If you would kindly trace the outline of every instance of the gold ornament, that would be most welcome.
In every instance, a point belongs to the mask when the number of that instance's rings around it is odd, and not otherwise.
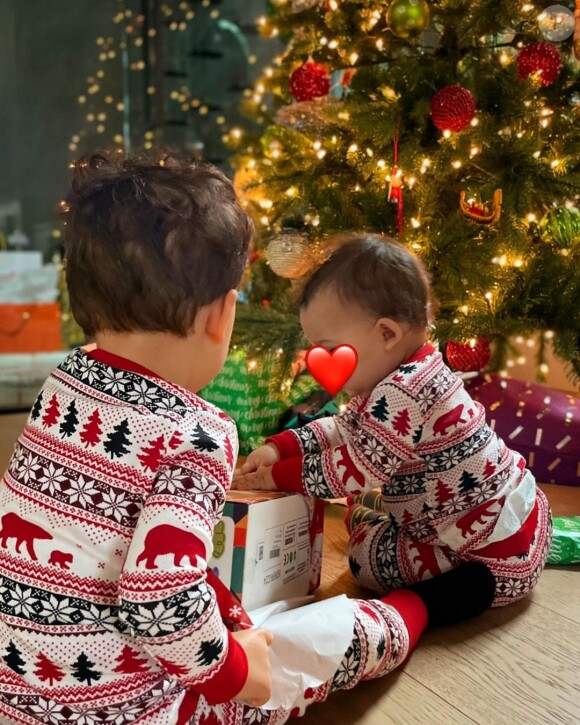
[[[277,112],[276,121],[279,125],[296,130],[301,131],[310,129],[315,130],[320,130],[328,126],[330,122],[326,116],[331,106],[335,111],[335,107],[339,107],[340,101],[331,96],[309,101],[296,102],[282,108]]]
[[[502,196],[502,190],[498,189],[494,191],[492,207],[490,211],[487,205],[481,205],[472,200],[466,201],[466,191],[460,191],[460,209],[463,215],[469,220],[482,225],[492,225],[498,222],[501,216]]]
[[[312,267],[315,262],[315,256],[310,244],[305,236],[294,230],[290,230],[281,232],[271,239],[267,248],[268,263],[274,273],[286,279],[296,279],[306,274]]]

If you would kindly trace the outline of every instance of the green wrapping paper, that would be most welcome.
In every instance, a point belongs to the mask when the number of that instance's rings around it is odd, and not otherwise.
[[[304,400],[319,386],[309,374],[303,373],[296,378],[286,395],[277,397],[272,394],[271,381],[276,372],[276,359],[266,357],[258,360],[256,365],[250,365],[244,352],[238,350],[230,353],[222,370],[210,385],[200,391],[200,396],[224,411],[236,422],[240,444],[240,455],[246,455],[264,442],[265,438],[278,432],[280,417],[287,408]]]
[[[572,517],[555,517],[553,520],[553,539],[547,562],[548,564],[563,565],[580,564],[580,516],[574,516]]]

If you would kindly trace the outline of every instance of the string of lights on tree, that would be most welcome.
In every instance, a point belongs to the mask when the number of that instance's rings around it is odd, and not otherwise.
[[[436,339],[462,345],[463,369],[489,361],[488,340],[493,340],[493,367],[503,372],[526,361],[526,349],[535,351],[540,377],[548,372],[545,353],[549,344],[580,373],[580,212],[577,207],[580,193],[580,0],[573,8],[545,3],[496,3],[407,0],[365,3],[355,0],[273,0],[274,12],[256,20],[263,36],[288,39],[286,50],[272,61],[245,100],[245,112],[264,121],[265,129],[259,137],[234,127],[223,138],[236,153],[237,183],[263,234],[253,258],[250,299],[281,314],[288,303],[288,288],[271,272],[295,281],[325,255],[325,237],[335,232],[364,228],[396,236],[423,258],[431,270],[442,310],[435,329]],[[240,339],[248,340],[265,325],[253,324],[249,312],[238,327]]]
[[[240,95],[249,82],[243,78],[244,69],[257,61],[239,25],[222,16],[215,0],[148,0],[118,0],[117,9],[111,19],[111,34],[95,38],[97,61],[96,70],[86,78],[85,87],[76,99],[84,116],[83,126],[70,137],[69,148],[72,159],[99,149],[116,150],[120,153],[162,146],[176,148],[187,147],[205,158],[212,149],[200,147],[197,137],[221,140],[220,128],[237,113],[235,95]],[[218,45],[228,38],[238,55],[233,58],[224,53],[224,60],[228,63],[241,59],[236,75],[237,83],[243,82],[243,87],[221,89],[219,93],[229,92],[227,112],[206,96],[199,77],[192,77],[191,69],[197,63],[214,67],[222,55],[213,48],[205,48],[200,41],[208,38]],[[64,273],[62,270],[59,284],[63,323],[63,336],[69,347],[81,343],[83,338],[70,313]],[[55,228],[53,234],[56,239],[61,238],[61,231]],[[220,159],[208,158],[218,164]]]
[[[176,36],[187,32],[193,22],[199,21],[203,11],[213,20],[220,18],[220,10],[212,5],[212,0],[168,2],[159,4],[159,17],[148,22],[144,13],[130,9],[128,0],[119,0],[120,8],[111,19],[118,30],[114,36],[96,38],[99,66],[86,80],[86,88],[78,97],[78,102],[85,112],[85,126],[72,135],[69,145],[70,151],[77,153],[86,146],[94,147],[95,143],[128,151],[135,145],[150,149],[161,140],[153,113],[148,124],[141,121],[143,114],[131,116],[129,84],[139,84],[153,105],[159,92],[159,68],[155,79],[156,50],[154,43],[159,40],[160,25]],[[185,83],[169,92],[168,96],[175,110],[180,109],[189,124],[196,115],[205,116],[210,112],[207,102],[195,96],[191,87]],[[141,138],[134,138],[133,126],[152,126],[143,128]],[[219,126],[226,123],[226,115],[216,114],[215,121]],[[255,62],[255,57],[250,55],[249,62]],[[128,74],[140,78],[129,78]]]

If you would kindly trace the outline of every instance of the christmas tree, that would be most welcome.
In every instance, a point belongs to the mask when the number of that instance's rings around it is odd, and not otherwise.
[[[32,420],[37,420],[40,415],[42,408],[42,391],[37,397],[31,412],[31,416]]]
[[[149,445],[142,448],[141,452],[138,456],[138,458],[144,468],[153,471],[153,472],[158,470],[161,460],[166,450],[165,445],[164,436],[162,435],[157,438],[149,442]]]
[[[147,672],[149,669],[147,661],[145,658],[139,656],[138,652],[127,645],[125,645],[120,655],[115,659],[118,664],[114,669],[114,672],[124,673],[128,674],[133,673],[140,673]]]
[[[107,435],[107,439],[104,444],[105,451],[110,454],[111,458],[117,457],[119,458],[129,452],[127,446],[131,444],[129,437],[130,432],[128,424],[128,420],[123,420],[117,425],[113,427],[114,432]]]
[[[96,445],[100,440],[102,435],[101,422],[99,411],[97,407],[89,417],[80,434],[81,441],[85,444],[86,447]]]
[[[54,682],[58,682],[64,678],[64,672],[53,662],[45,655],[41,652],[39,652],[35,663],[34,675],[41,681],[46,682],[52,687]]]
[[[26,663],[21,657],[21,651],[16,646],[12,640],[10,640],[9,644],[6,648],[7,654],[2,656],[2,658],[5,662],[7,666],[11,668],[15,672],[20,675],[22,675],[26,672],[23,668]]]
[[[93,669],[94,663],[89,660],[87,655],[83,651],[72,665],[72,676],[80,682],[86,682],[89,687],[93,681],[98,681],[101,677],[101,673]]]
[[[241,309],[234,337],[254,353],[282,346],[286,359],[301,343],[296,312],[291,305],[291,286],[327,254],[326,238],[334,233],[367,230],[395,237],[421,257],[431,272],[441,308],[433,335],[440,342],[454,341],[462,369],[486,364],[488,339],[493,342],[492,368],[503,369],[512,349],[511,338],[540,331],[539,372],[545,372],[544,349],[548,342],[580,374],[580,167],[580,20],[574,25],[573,8],[499,0],[493,3],[483,0],[275,0],[272,14],[258,21],[263,34],[284,39],[288,47],[260,77],[245,110],[265,123],[261,137],[230,132],[226,138],[235,151],[236,183],[262,234],[251,260],[250,305]]]
[[[202,427],[199,423],[196,426],[192,439],[192,442],[195,448],[203,452],[210,452],[219,448],[219,446],[216,442]]]
[[[59,428],[61,437],[70,437],[75,432],[79,422],[77,414],[74,398],[69,405],[64,419]]]
[[[44,427],[48,427],[53,425],[57,422],[60,415],[60,411],[56,394],[52,394],[49,405],[44,414],[42,418],[42,422]]]

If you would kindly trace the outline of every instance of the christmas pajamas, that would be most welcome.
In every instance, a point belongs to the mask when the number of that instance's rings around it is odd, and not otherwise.
[[[235,426],[225,414],[190,393],[127,361],[99,350],[89,354],[78,349],[53,372],[41,390],[0,485],[0,722],[4,725],[128,725],[132,723],[155,725],[280,723],[336,690],[353,687],[361,680],[379,677],[401,664],[426,621],[418,627],[411,592],[394,607],[380,601],[354,601],[355,623],[350,647],[332,680],[304,693],[290,710],[267,711],[231,701],[246,680],[247,660],[229,630],[239,628],[244,610],[232,604],[230,593],[205,566],[211,551],[214,525],[221,512],[238,450]]]
[[[98,725],[106,723],[121,725],[136,723],[143,725],[187,725],[278,725],[304,712],[309,704],[324,701],[333,691],[352,688],[361,681],[381,677],[400,665],[405,659],[409,650],[409,635],[406,624],[397,610],[382,601],[353,600],[355,619],[352,642],[334,676],[322,685],[308,690],[288,709],[264,710],[233,701],[211,706],[203,696],[193,690],[186,692],[167,678],[157,683],[158,702],[156,707],[146,698],[127,692],[125,700],[119,701],[111,692],[106,705],[103,691],[95,692],[101,704],[95,704],[90,697],[90,688],[86,686],[84,701],[73,708],[50,700],[48,688],[28,688],[22,684],[22,679],[8,667],[0,668],[0,713],[2,725],[15,725],[43,723],[70,725]],[[135,686],[141,684],[136,672],[131,678]],[[167,701],[164,708],[164,693]]]
[[[537,512],[530,516],[530,523],[533,527],[533,535],[528,549],[517,554],[508,542],[504,550],[505,556],[500,556],[501,552],[466,552],[460,559],[445,547],[416,542],[402,531],[393,526],[391,521],[377,505],[383,504],[379,497],[364,495],[355,498],[347,514],[350,532],[348,551],[350,567],[353,575],[363,587],[382,596],[390,591],[445,572],[453,568],[461,561],[478,561],[486,565],[496,578],[496,595],[492,606],[501,606],[524,598],[535,586],[544,567],[551,542],[551,518],[547,500],[542,491],[537,491]],[[421,562],[419,570],[414,567],[417,562]]]
[[[207,583],[206,563],[212,551],[213,526],[221,513],[238,451],[235,424],[223,413],[191,393],[127,361],[99,350],[88,354],[80,349],[73,351],[44,383],[0,486],[0,722],[116,723],[132,722],[143,713],[152,713],[153,722],[172,722],[164,716],[188,687],[193,687],[211,702],[219,702],[239,692],[248,673],[245,654],[223,623],[214,588]]]
[[[378,384],[368,398],[354,397],[345,412],[269,438],[279,451],[282,459],[272,467],[277,488],[323,499],[358,496],[373,489],[380,489],[380,500],[374,506],[383,516],[367,516],[367,521],[351,527],[349,562],[354,575],[371,590],[382,593],[444,573],[464,561],[482,560],[497,578],[495,605],[505,604],[525,596],[534,587],[546,560],[551,534],[551,520],[548,505],[520,455],[510,449],[486,424],[484,408],[469,397],[462,383],[444,364],[441,355],[427,344]]]

